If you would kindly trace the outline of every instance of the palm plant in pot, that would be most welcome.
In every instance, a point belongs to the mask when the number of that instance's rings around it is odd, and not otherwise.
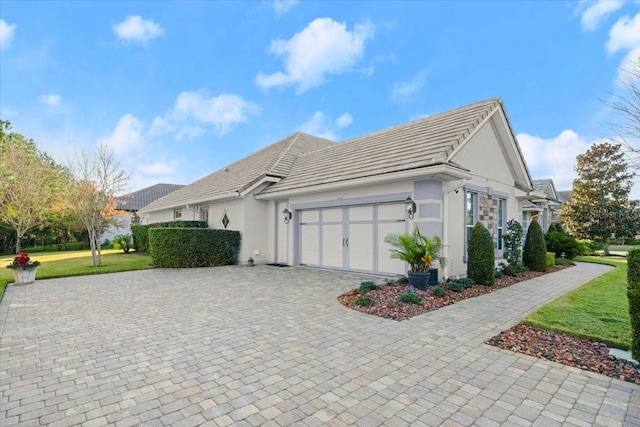
[[[22,252],[13,259],[12,263],[5,268],[11,269],[14,277],[15,284],[27,284],[35,282],[35,278],[37,269],[41,262],[31,260],[29,256],[26,252]]]
[[[429,284],[438,284],[438,269],[433,267],[437,261],[441,267],[444,267],[445,259],[442,255],[443,244],[439,236],[435,236],[431,239],[422,234],[417,226],[412,233],[394,233],[390,234],[385,237],[385,242],[392,246],[391,252],[391,257],[407,262],[410,266],[410,270],[408,273],[410,287],[425,290]]]

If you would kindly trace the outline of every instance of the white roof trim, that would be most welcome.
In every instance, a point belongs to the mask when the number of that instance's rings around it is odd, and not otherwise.
[[[212,197],[190,200],[186,203],[182,202],[170,205],[148,210],[149,209],[143,209],[137,212],[145,214],[152,212],[174,209],[188,205],[196,205],[207,202],[215,202],[229,199],[240,198],[241,194],[237,191],[227,193],[223,194]]]
[[[349,188],[359,187],[376,184],[407,180],[418,178],[432,177],[447,181],[472,178],[472,174],[467,171],[444,164],[439,164],[411,170],[378,175],[311,186],[262,194],[256,194],[255,198],[261,200],[269,200],[278,199],[324,191],[328,191]]]

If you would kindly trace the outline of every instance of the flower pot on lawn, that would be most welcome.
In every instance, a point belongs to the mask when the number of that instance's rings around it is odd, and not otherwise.
[[[32,268],[34,269],[30,269],[16,270],[17,269],[12,270],[13,275],[15,284],[17,285],[30,284],[35,282],[36,272],[37,274],[37,268]]]

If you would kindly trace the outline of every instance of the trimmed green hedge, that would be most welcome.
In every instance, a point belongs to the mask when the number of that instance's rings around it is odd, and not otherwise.
[[[555,264],[555,253],[553,252],[547,252],[546,255],[547,268],[553,267]]]
[[[543,272],[547,270],[547,257],[546,259],[547,249],[541,226],[535,219],[529,226],[523,250],[523,262],[528,269],[535,271],[539,271]]]
[[[489,286],[495,284],[495,258],[493,241],[489,232],[482,223],[477,222],[472,230],[468,246],[467,277],[479,284]]]
[[[631,320],[632,332],[631,352],[634,359],[640,360],[640,250],[635,249],[628,252],[627,259],[627,294],[629,302],[629,311]]]
[[[143,225],[131,225],[131,232],[133,239],[133,247],[138,252],[149,252],[149,243],[148,230],[151,228],[163,227],[164,228],[208,228],[208,223],[204,221],[170,221],[166,222],[162,222]]]
[[[150,255],[155,266],[170,268],[202,267],[237,264],[241,241],[240,232],[228,230],[220,230],[204,228],[161,228],[153,227],[148,229]]]

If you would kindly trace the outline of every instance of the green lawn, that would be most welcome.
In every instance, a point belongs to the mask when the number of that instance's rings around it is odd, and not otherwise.
[[[606,258],[600,257],[578,257],[575,261],[595,262],[615,266],[615,269],[560,297],[531,314],[524,319],[523,323],[532,326],[580,337],[592,339],[618,348],[629,349],[631,342],[631,329],[628,302],[626,291],[627,262],[625,258],[613,257]]]
[[[102,250],[102,266],[97,268],[92,267],[91,251],[52,252],[33,254],[32,259],[42,262],[37,271],[36,280],[64,277],[97,274],[144,269],[151,267],[152,263],[149,255],[133,253],[126,254],[118,250]],[[12,282],[13,278],[11,270],[5,268],[12,260],[14,255],[0,256],[0,301],[7,283]]]
[[[609,247],[610,252],[611,251],[622,252],[627,252],[632,249],[640,249],[640,245],[613,245]]]

